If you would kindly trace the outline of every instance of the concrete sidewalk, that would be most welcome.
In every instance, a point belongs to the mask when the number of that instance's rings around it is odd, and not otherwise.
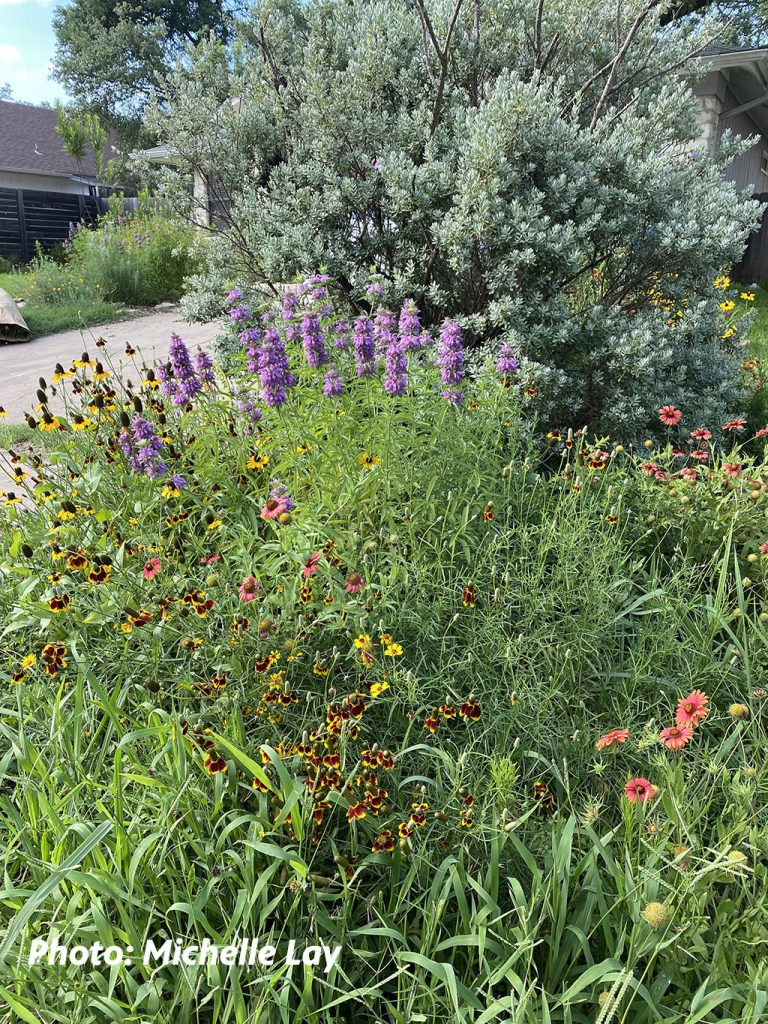
[[[132,369],[143,361],[149,363],[166,356],[171,333],[177,333],[192,350],[199,345],[208,346],[219,330],[219,323],[187,324],[176,310],[168,312],[155,312],[131,320],[41,337],[28,342],[0,345],[0,404],[8,413],[5,424],[22,422],[25,414],[37,405],[35,394],[40,376],[49,381],[57,361],[66,368],[86,349],[93,359],[101,359],[107,352],[114,366],[129,364]],[[138,352],[134,357],[125,357],[125,348],[128,343]],[[105,350],[96,348],[96,340],[101,337],[108,341]]]

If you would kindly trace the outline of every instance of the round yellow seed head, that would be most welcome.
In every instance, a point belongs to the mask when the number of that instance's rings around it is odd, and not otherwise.
[[[738,850],[730,850],[727,855],[727,859],[730,864],[735,867],[741,867],[747,863],[747,858],[745,854]]]
[[[655,929],[663,928],[668,922],[670,918],[670,913],[667,907],[663,904],[656,901],[652,901],[647,904],[641,914],[641,915],[648,924]]]
[[[739,703],[735,703],[729,706],[729,714],[736,719],[747,719],[749,716],[749,709],[746,705]]]

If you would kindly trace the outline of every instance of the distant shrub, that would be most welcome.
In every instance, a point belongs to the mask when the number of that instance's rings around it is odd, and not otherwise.
[[[38,254],[34,263],[35,282],[34,299],[41,304],[98,299],[130,305],[144,306],[167,300],[177,300],[182,296],[184,279],[195,269],[192,252],[194,232],[188,225],[157,207],[145,195],[140,198],[136,213],[126,213],[116,201],[94,229],[73,227],[67,244],[68,254],[62,264],[50,255]]]

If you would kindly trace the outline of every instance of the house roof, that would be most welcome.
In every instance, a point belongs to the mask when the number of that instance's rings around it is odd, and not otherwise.
[[[97,171],[93,151],[88,147],[82,161],[78,162],[64,151],[62,138],[55,132],[56,114],[55,109],[38,107],[7,101],[0,101],[0,170],[7,170],[69,177],[76,175],[97,179]]]

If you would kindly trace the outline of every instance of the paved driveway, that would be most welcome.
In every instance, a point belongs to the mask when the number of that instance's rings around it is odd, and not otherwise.
[[[29,342],[0,345],[0,404],[8,413],[5,424],[22,422],[26,411],[32,410],[37,403],[35,396],[39,376],[50,380],[55,363],[60,362],[66,367],[86,349],[93,358],[99,358],[100,350],[95,347],[96,340],[102,336],[107,342],[106,350],[115,366],[127,361],[124,351],[127,343],[142,353],[144,360],[148,362],[165,356],[171,332],[176,332],[191,348],[200,345],[208,346],[219,329],[219,323],[199,324],[187,324],[177,311],[153,313],[127,321],[40,337]]]

